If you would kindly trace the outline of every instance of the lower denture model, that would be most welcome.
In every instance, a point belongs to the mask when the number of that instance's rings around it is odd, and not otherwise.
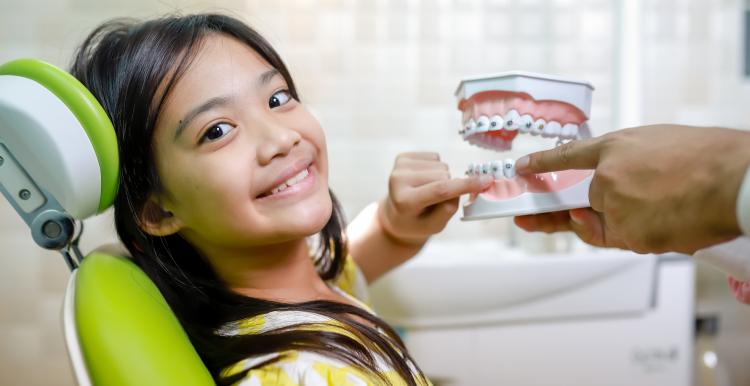
[[[579,139],[591,137],[588,125],[593,87],[589,83],[545,75],[515,71],[487,76],[466,78],[462,80],[456,92],[463,118],[463,127],[458,131],[464,140],[475,146],[502,152],[511,150],[513,141],[519,134],[534,136],[556,140],[556,145]],[[513,159],[470,165],[466,173],[470,175],[491,175],[496,179],[491,187],[478,195],[473,195],[463,209],[463,220],[474,220],[550,212],[589,206],[588,191],[593,174],[593,170],[572,170],[517,176]]]

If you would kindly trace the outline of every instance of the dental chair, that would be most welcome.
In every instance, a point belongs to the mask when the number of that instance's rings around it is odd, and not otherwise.
[[[50,64],[30,59],[20,59],[0,65],[0,191],[30,228],[33,240],[43,248],[59,251],[72,271],[65,294],[62,317],[65,341],[76,379],[80,385],[170,385],[193,386],[215,385],[212,378],[175,316],[153,282],[124,254],[95,251],[83,257],[77,245],[83,230],[82,220],[102,212],[111,207],[118,185],[118,151],[115,132],[105,112],[90,92],[70,74]]]

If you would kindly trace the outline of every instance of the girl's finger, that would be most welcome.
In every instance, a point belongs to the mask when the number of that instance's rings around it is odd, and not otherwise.
[[[440,157],[438,153],[434,152],[405,152],[407,153],[402,153],[397,156],[397,161],[400,159],[415,159],[428,160],[439,161]]]
[[[442,162],[435,160],[429,160],[413,158],[402,158],[397,161],[395,165],[394,170],[406,169],[423,170],[443,170],[448,171],[449,169],[448,165]]]
[[[413,188],[409,193],[405,195],[404,202],[408,207],[417,208],[425,208],[432,205],[456,198],[464,194],[473,193],[478,193],[488,188],[494,180],[493,176],[481,176],[466,178],[456,178],[452,179],[435,181]]]
[[[403,186],[416,187],[430,183],[435,181],[446,180],[450,179],[450,174],[448,171],[440,170],[430,170],[420,171],[411,170],[407,171],[394,172],[391,177],[397,182],[397,186]]]
[[[459,205],[459,199],[455,198],[435,205],[431,207],[427,208],[427,212],[421,217],[426,231],[432,234],[440,232],[445,226],[450,219],[457,212]]]

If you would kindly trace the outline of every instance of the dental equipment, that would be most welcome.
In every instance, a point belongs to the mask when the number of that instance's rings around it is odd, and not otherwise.
[[[120,252],[96,251],[83,255],[76,245],[83,230],[82,220],[103,212],[112,205],[118,186],[119,155],[115,132],[108,116],[94,96],[72,75],[50,64],[32,59],[19,59],[0,65],[0,191],[31,230],[32,237],[37,244],[47,249],[60,251],[72,272],[65,294],[62,316],[64,336],[73,372],[79,385],[117,385],[128,386],[149,384],[191,386],[215,385],[210,373],[156,286],[136,264]]]

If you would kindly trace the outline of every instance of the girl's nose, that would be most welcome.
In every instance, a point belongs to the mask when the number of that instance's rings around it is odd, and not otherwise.
[[[263,126],[261,141],[258,147],[258,160],[260,164],[268,164],[272,160],[278,156],[286,156],[301,140],[301,136],[297,131],[279,124],[268,124]]]

